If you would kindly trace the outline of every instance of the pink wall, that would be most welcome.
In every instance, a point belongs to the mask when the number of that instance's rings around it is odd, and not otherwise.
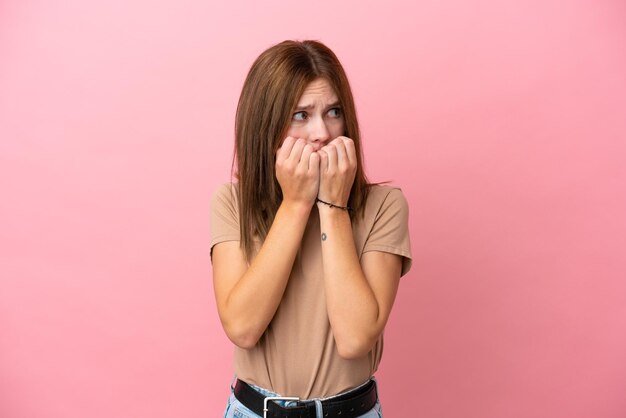
[[[622,1],[491,1],[387,2],[384,8],[359,1],[281,2],[133,1],[2,1],[0,5],[0,416],[8,418],[218,417],[225,404],[231,375],[230,346],[218,323],[212,294],[209,255],[209,194],[229,177],[235,104],[248,67],[263,49],[286,38],[318,38],[335,50],[351,77],[363,130],[368,173],[373,181],[394,180],[410,200],[414,268],[404,279],[387,332],[386,350],[379,376],[386,417],[498,418],[505,417],[621,418],[626,416],[626,116],[626,4]]]

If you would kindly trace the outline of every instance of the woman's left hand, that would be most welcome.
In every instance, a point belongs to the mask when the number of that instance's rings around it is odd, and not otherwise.
[[[330,203],[341,206],[347,206],[357,167],[357,162],[355,146],[353,140],[344,136],[339,136],[318,151],[320,158],[320,182],[318,198]]]

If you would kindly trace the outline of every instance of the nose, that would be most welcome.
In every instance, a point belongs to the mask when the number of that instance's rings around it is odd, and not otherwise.
[[[330,134],[327,126],[323,118],[314,118],[310,124],[309,138],[310,142],[315,143],[319,143],[320,148],[326,144],[330,138]]]

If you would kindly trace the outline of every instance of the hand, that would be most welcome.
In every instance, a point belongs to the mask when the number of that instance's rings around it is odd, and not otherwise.
[[[304,139],[298,139],[291,137],[287,137],[277,152],[275,168],[276,176],[281,188],[283,195],[283,201],[295,203],[303,203],[312,207],[318,194],[320,178],[319,174],[320,168],[320,157]]]
[[[347,206],[357,167],[357,162],[355,146],[353,140],[344,136],[339,136],[318,151],[320,158],[320,178],[319,193],[318,197],[322,200],[341,206]]]

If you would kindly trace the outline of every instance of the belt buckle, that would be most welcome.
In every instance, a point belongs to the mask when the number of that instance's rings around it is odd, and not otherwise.
[[[298,397],[289,397],[275,396],[271,396],[269,397],[265,397],[264,401],[263,412],[263,418],[267,418],[268,406],[268,401],[283,400],[295,401],[299,401],[301,399]]]

